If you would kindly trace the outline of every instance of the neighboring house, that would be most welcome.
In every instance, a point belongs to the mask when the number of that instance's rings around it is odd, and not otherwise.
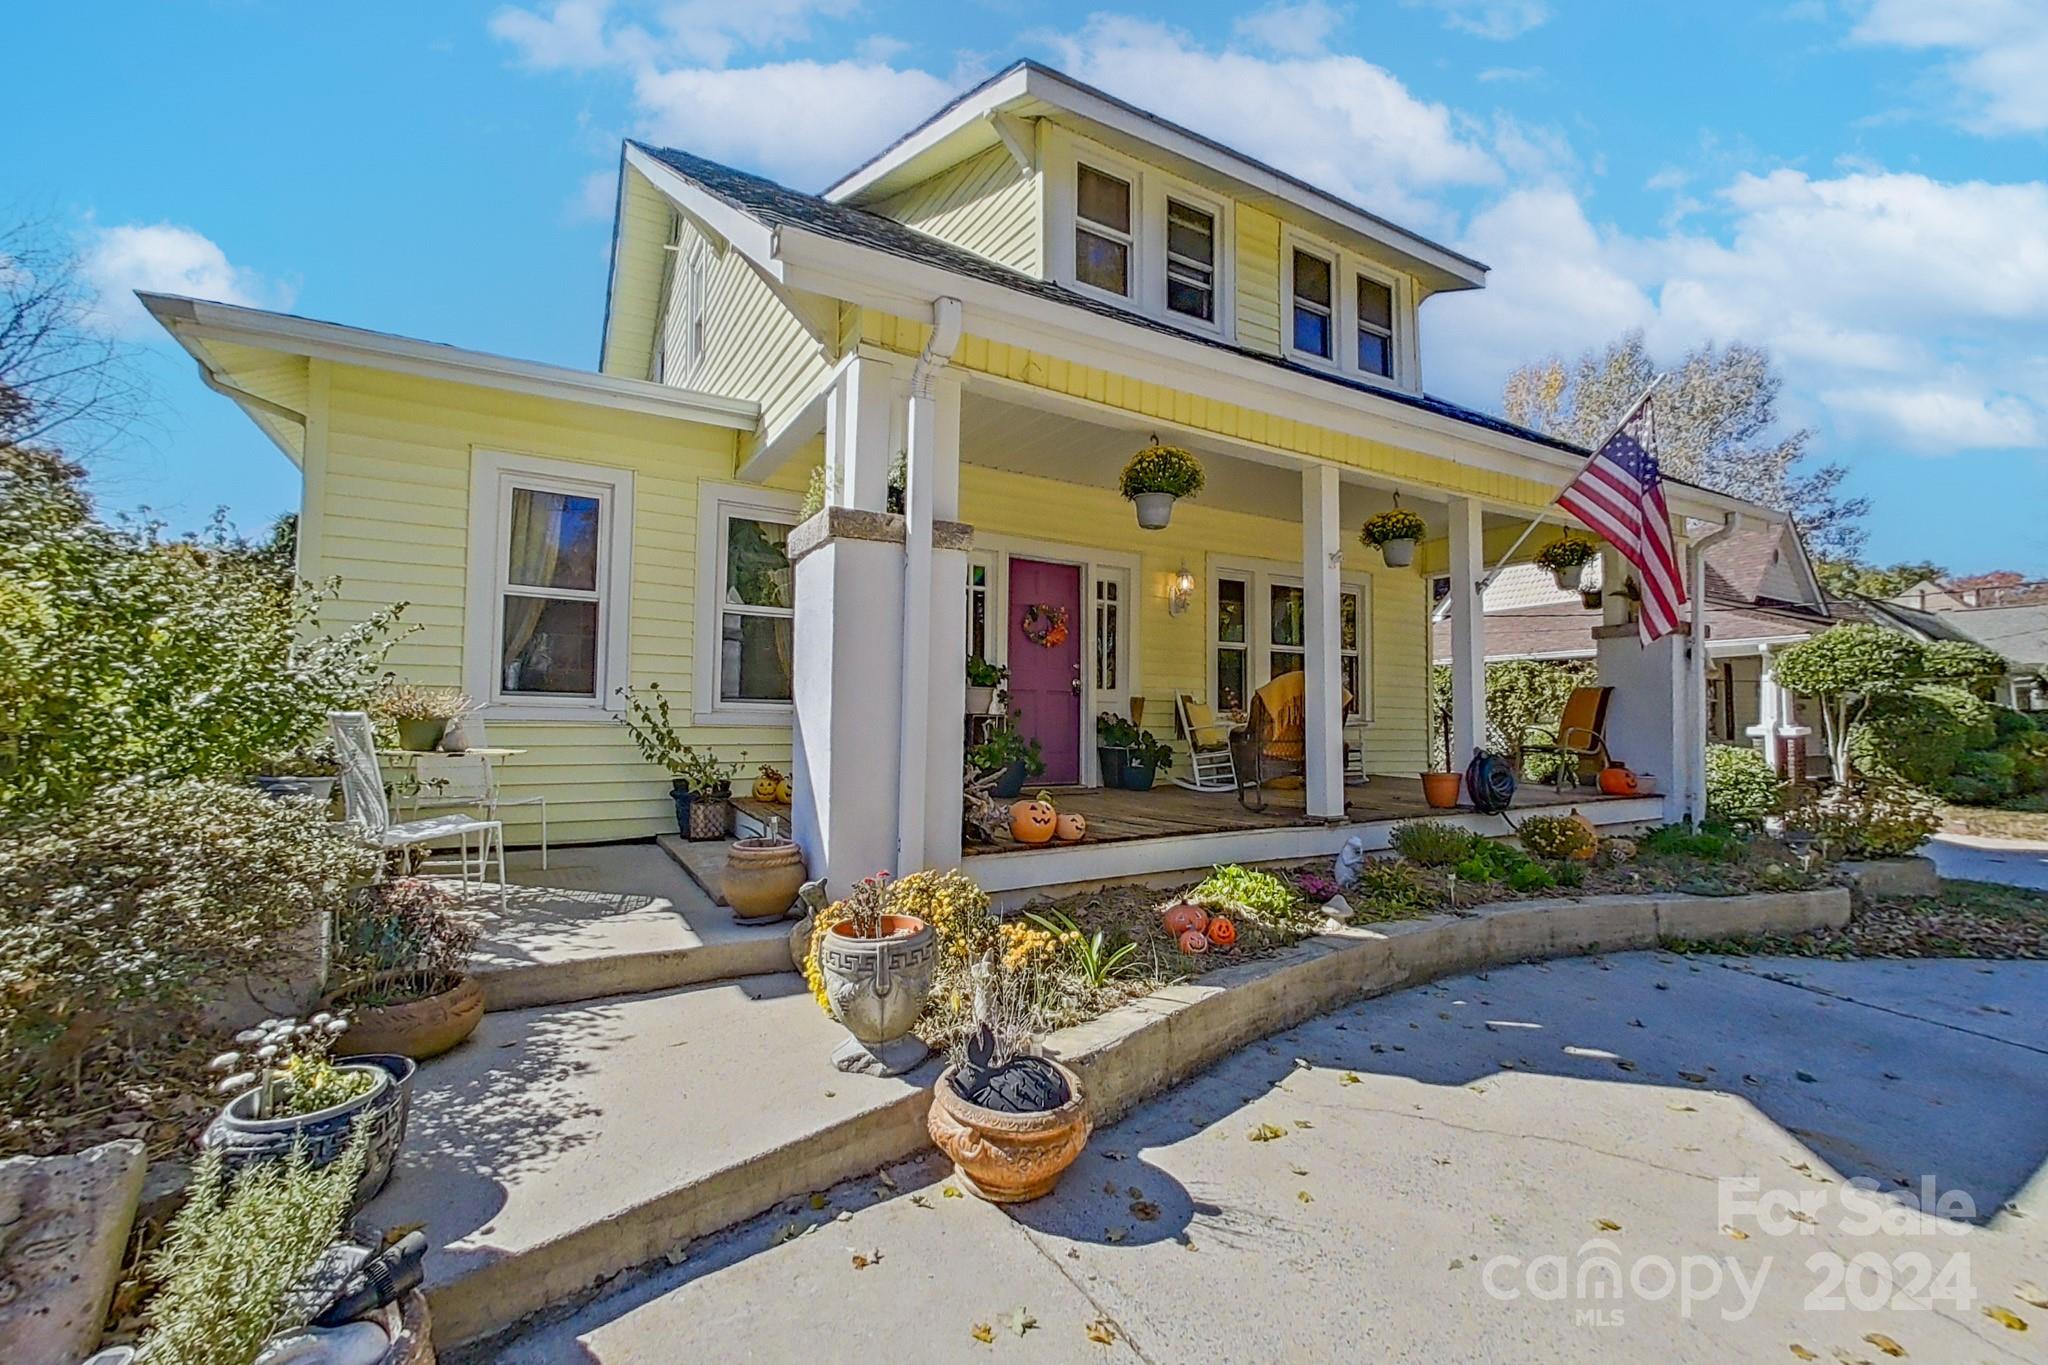
[[[664,776],[640,761],[616,722],[621,684],[660,681],[689,742],[794,769],[796,837],[837,890],[875,869],[952,865],[960,858],[965,654],[1007,661],[1024,729],[1045,747],[1048,785],[1096,782],[1092,718],[1144,699],[1146,726],[1167,734],[1179,691],[1229,707],[1277,672],[1307,670],[1306,818],[1296,827],[1108,842],[974,858],[975,874],[995,891],[1333,850],[1348,836],[1343,750],[1348,737],[1369,772],[1411,779],[1428,761],[1429,572],[1451,575],[1457,751],[1485,733],[1480,576],[1579,469],[1584,451],[1425,394],[1418,310],[1434,294],[1483,287],[1485,267],[1336,196],[1029,62],[979,85],[820,195],[801,193],[673,149],[625,145],[598,372],[537,365],[205,301],[147,296],[152,312],[304,472],[300,571],[340,577],[346,615],[402,599],[422,626],[391,657],[408,678],[465,687],[483,706],[493,743],[526,749],[506,781],[546,793],[557,839],[641,838],[672,827]],[[1598,657],[1620,689],[1611,724],[1642,767],[1669,775],[1664,797],[1602,808],[1602,819],[1672,818],[1698,808],[1703,679],[1679,635],[1644,649],[1617,620]],[[1196,451],[1210,482],[1161,532],[1139,532],[1116,483],[1127,456],[1155,438]],[[1390,569],[1357,541],[1359,524],[1398,497],[1432,528],[1414,568]],[[1777,521],[1768,510],[1674,481],[1667,490],[1675,517],[1716,527]],[[1019,617],[1040,604],[1071,622],[1056,646],[1026,637]],[[822,466],[828,506],[799,525],[802,492]],[[907,477],[906,513],[887,511],[895,468]]]
[[[2048,635],[2048,584],[2025,583],[1988,589],[1958,587],[1917,589],[1902,597],[1882,600],[1857,599],[1856,607],[1865,618],[1902,631],[1924,641],[1948,640],[1969,641],[1994,651],[2006,660],[2010,670],[1999,682],[1999,701],[2017,710],[2048,711]]]
[[[1741,529],[1706,548],[1704,576],[1708,641],[1704,732],[1710,742],[1758,745],[1777,767],[1810,732],[1798,700],[1774,682],[1772,660],[1777,652],[1826,630],[1836,620],[1799,536],[1789,523]],[[1558,590],[1549,574],[1531,563],[1505,567],[1486,588],[1487,659],[1592,660],[1596,655],[1595,627],[1601,619],[1583,607],[1578,594]],[[1448,623],[1435,624],[1432,658],[1447,662],[1452,648]],[[1602,565],[1597,561],[1586,573],[1587,587],[1603,587]],[[1821,763],[1820,756],[1808,756],[1809,767]]]

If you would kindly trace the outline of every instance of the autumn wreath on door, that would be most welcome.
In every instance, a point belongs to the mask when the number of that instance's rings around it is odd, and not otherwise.
[[[1047,649],[1057,648],[1069,638],[1068,611],[1064,606],[1048,603],[1035,603],[1024,606],[1020,624],[1023,635],[1030,642]]]

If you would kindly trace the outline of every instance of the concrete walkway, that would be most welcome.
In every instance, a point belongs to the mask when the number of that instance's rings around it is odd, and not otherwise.
[[[688,1247],[685,1257],[489,1357],[517,1362],[1125,1360],[1701,1361],[1893,1358],[1869,1337],[1880,1333],[1917,1361],[2042,1360],[2048,1245],[2048,965],[1688,959],[1645,953],[1513,967],[1359,1003],[1250,1048],[1101,1133],[1052,1198],[1010,1211],[947,1195],[946,1169],[933,1157],[827,1192]],[[1923,1216],[1885,1199],[1893,1226],[1865,1229],[1848,1177],[1894,1190],[1927,1177],[1971,1202],[1972,1216]],[[1810,1222],[1753,1211],[1759,1191],[1782,1196]],[[1879,1273],[1938,1305],[1886,1304]],[[1602,1256],[1621,1267],[1622,1294],[1596,1299]],[[1666,1267],[1693,1297],[1666,1290]],[[2013,1313],[2024,1334],[1985,1313]]]
[[[1921,851],[1935,862],[1939,874],[1944,878],[1973,880],[2048,891],[2048,844],[2035,843],[1945,832],[1929,842]]]

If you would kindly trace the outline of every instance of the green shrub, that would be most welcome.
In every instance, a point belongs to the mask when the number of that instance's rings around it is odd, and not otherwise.
[[[1452,875],[1461,881],[1472,883],[1486,883],[1496,879],[1495,870],[1490,863],[1482,859],[1474,857],[1460,861],[1451,868]]]
[[[1859,772],[1937,792],[1955,770],[1956,759],[1967,750],[1991,748],[1997,741],[1994,709],[1964,688],[1950,684],[1924,684],[1873,701],[1864,720],[1851,730],[1850,753]]]
[[[1554,865],[1553,872],[1559,886],[1567,888],[1577,888],[1582,886],[1586,880],[1587,868],[1585,864],[1576,862],[1565,862]]]
[[[1656,828],[1643,835],[1638,842],[1639,853],[1655,856],[1682,857],[1711,861],[1737,861],[1743,856],[1745,846],[1742,840],[1730,833],[1705,827],[1694,828],[1683,824],[1671,824]]]
[[[2003,706],[1995,706],[1992,711],[1997,743],[2002,746],[2013,740],[2040,733],[2040,725],[2032,715]]]
[[[1942,794],[1959,803],[1986,805],[2005,800],[2016,794],[2018,765],[2013,754],[2002,750],[1972,750],[1959,755]]]
[[[1559,882],[1550,870],[1538,863],[1530,862],[1513,869],[1506,878],[1508,887],[1518,892],[1529,892],[1554,888]]]
[[[1747,746],[1711,744],[1706,747],[1707,810],[1710,819],[1735,825],[1756,826],[1780,808],[1783,785],[1761,753]]]
[[[1378,920],[1408,917],[1428,912],[1432,907],[1433,897],[1411,868],[1392,860],[1375,860],[1367,862],[1346,892],[1347,898],[1354,907],[1355,918]]]
[[[1923,668],[1926,678],[1958,685],[1981,697],[1989,697],[1998,679],[2009,670],[2006,660],[1994,651],[1970,641],[1947,640],[1931,642],[1924,646]]]
[[[189,1022],[225,983],[277,966],[281,948],[324,912],[342,909],[351,885],[368,879],[373,858],[354,841],[335,837],[311,802],[279,802],[243,786],[201,781],[155,787],[132,781],[104,789],[92,804],[58,813],[0,840],[0,1106],[15,1116],[38,1109],[40,1089],[60,1092],[70,1069],[117,1036],[122,1042],[104,1064],[148,1072],[155,1060],[188,1046],[195,1033]]]
[[[1391,847],[1405,859],[1420,866],[1429,867],[1449,866],[1462,860],[1472,852],[1477,837],[1468,831],[1443,821],[1422,820],[1405,822],[1394,827],[1389,836]]]
[[[1831,861],[1843,858],[1894,857],[1911,854],[1941,827],[1940,805],[1929,794],[1899,783],[1871,782],[1856,786],[1835,785],[1815,799],[1787,812],[1787,828],[1811,836],[1822,858]]]
[[[1536,857],[1554,860],[1590,857],[1597,845],[1597,836],[1582,820],[1568,816],[1534,816],[1523,821],[1517,830],[1524,848]]]
[[[1270,923],[1277,923],[1300,918],[1303,910],[1302,897],[1296,889],[1273,873],[1232,864],[1215,867],[1210,875],[1187,894],[1186,899],[1196,904],[1230,909]]]
[[[1573,688],[1597,683],[1597,666],[1589,661],[1506,660],[1489,664],[1486,671],[1488,748],[1515,756],[1520,761],[1523,780],[1534,783],[1551,780],[1558,761],[1548,756],[1520,756],[1529,726],[1555,727]],[[1437,715],[1448,711],[1450,704],[1450,669],[1439,664],[1431,669],[1432,709]],[[1440,728],[1432,726],[1432,763],[1444,764]]]
[[[2024,796],[2048,790],[2048,734],[2035,733],[2015,736],[2002,750],[2012,758],[2014,765],[2014,782],[2017,793]]]

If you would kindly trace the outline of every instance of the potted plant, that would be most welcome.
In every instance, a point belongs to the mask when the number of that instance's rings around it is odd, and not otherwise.
[[[735,840],[730,847],[721,881],[721,893],[737,920],[758,922],[779,919],[789,914],[808,875],[800,846],[780,833],[780,819],[771,819],[764,836]]]
[[[1591,611],[1597,611],[1602,608],[1602,591],[1596,587],[1589,588],[1581,587],[1579,594],[1582,608]]]
[[[1585,565],[1597,557],[1598,549],[1594,542],[1567,534],[1543,548],[1534,559],[1537,564],[1550,572],[1559,591],[1580,591]]]
[[[234,1096],[203,1133],[202,1146],[219,1150],[230,1172],[265,1162],[283,1160],[302,1147],[315,1168],[339,1161],[359,1123],[370,1131],[369,1150],[354,1202],[357,1208],[374,1196],[389,1177],[404,1131],[416,1063],[396,1054],[362,1055],[336,1065],[327,1054],[349,1025],[348,1016],[322,1011],[303,1022],[289,1018],[274,1019],[234,1035],[243,1049],[220,1054],[208,1068],[230,1073],[216,1088]]]
[[[966,661],[966,710],[968,714],[978,716],[988,714],[994,707],[996,694],[1008,678],[1008,667],[991,663],[978,656],[970,655]]]
[[[1441,771],[1427,771],[1419,774],[1427,804],[1434,809],[1452,809],[1457,806],[1463,776],[1457,772]]]
[[[852,893],[820,914],[814,940],[816,984],[827,1011],[853,1035],[833,1055],[834,1066],[843,1071],[896,1076],[921,1061],[930,1049],[911,1032],[925,1004],[937,964],[937,934],[934,926],[917,916],[898,912],[886,872],[860,881]]]
[[[1125,787],[1125,772],[1128,755],[1139,734],[1137,727],[1131,722],[1111,712],[1099,714],[1096,723],[1098,760],[1102,786],[1110,788]]]
[[[935,1083],[926,1126],[936,1146],[954,1162],[956,1177],[970,1192],[994,1203],[1024,1202],[1048,1194],[1084,1148],[1091,1126],[1078,1076],[1054,1060],[1032,1053],[1032,1036],[1039,1017],[1034,983],[1024,973],[1005,968],[1001,955],[992,953],[974,967],[974,1026],[949,1049],[949,1064]]]
[[[348,1024],[332,1048],[335,1055],[396,1054],[420,1061],[445,1053],[468,1038],[482,1018],[486,1002],[480,984],[469,972],[470,956],[479,934],[474,924],[460,915],[459,897],[425,879],[409,876],[363,888],[337,922],[334,979],[340,983],[322,1001]]]
[[[1390,567],[1406,567],[1412,564],[1416,544],[1427,535],[1427,525],[1419,515],[1397,506],[1369,517],[1361,527],[1360,538],[1363,544],[1380,550],[1385,564]]]
[[[1171,748],[1148,731],[1140,731],[1126,753],[1123,772],[1123,784],[1128,790],[1143,791],[1152,789],[1158,772],[1171,769],[1173,758]]]
[[[1135,504],[1141,529],[1156,530],[1165,528],[1169,523],[1173,505],[1179,498],[1195,496],[1204,486],[1205,474],[1199,461],[1189,450],[1154,443],[1137,452],[1123,469],[1120,480],[1120,495]]]
[[[476,709],[475,702],[458,689],[426,686],[387,678],[371,702],[372,713],[396,726],[399,747],[412,752],[427,752],[438,748],[448,723]]]
[[[992,727],[988,737],[968,750],[967,758],[979,775],[996,777],[989,794],[998,799],[1014,798],[1019,795],[1028,777],[1040,776],[1045,770],[1040,743],[1035,739],[1025,740],[1013,725],[1017,714],[1013,712],[1011,718]]]
[[[251,784],[270,796],[308,798],[324,803],[330,801],[338,773],[338,761],[330,739],[276,752],[262,756],[250,778]]]
[[[732,782],[746,758],[743,750],[734,761],[722,759],[712,749],[685,743],[674,727],[669,700],[658,682],[650,682],[644,690],[626,686],[617,690],[627,709],[619,718],[647,762],[664,769],[671,777],[671,795],[676,807],[679,831],[686,840],[724,839],[730,831]]]

